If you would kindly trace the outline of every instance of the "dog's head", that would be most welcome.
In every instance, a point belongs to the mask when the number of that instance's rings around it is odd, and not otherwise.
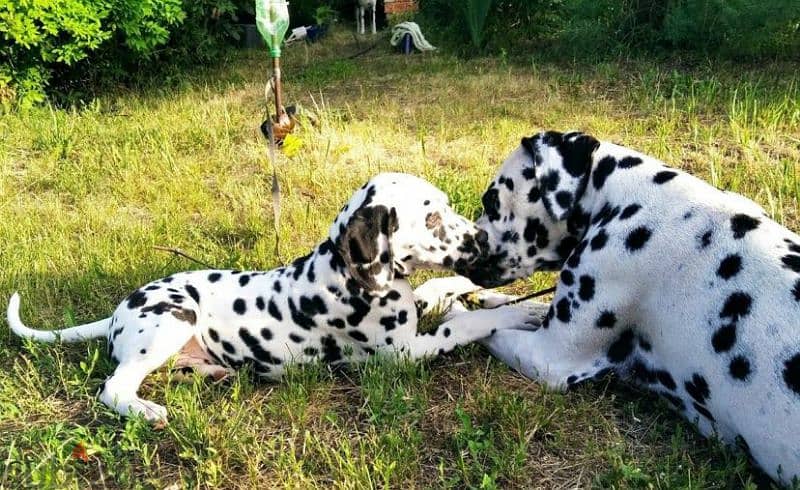
[[[330,229],[330,237],[342,258],[349,273],[362,287],[371,292],[387,292],[394,278],[406,276],[419,269],[448,269],[463,268],[476,261],[486,253],[486,233],[481,231],[470,221],[456,213],[450,206],[448,197],[443,192],[424,180],[410,175],[398,173],[383,173],[373,178],[358,190],[343,208]]]
[[[529,275],[538,270],[558,270],[577,244],[588,223],[588,215],[582,208],[580,202],[586,192],[592,167],[592,155],[601,143],[592,137],[578,132],[562,133],[548,131],[523,139],[519,148],[509,155],[482,198],[484,213],[477,222],[480,229],[487,232],[490,252],[480,259],[457,271],[477,284],[486,287],[495,287]]]

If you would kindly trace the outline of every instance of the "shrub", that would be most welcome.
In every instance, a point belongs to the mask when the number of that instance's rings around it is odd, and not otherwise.
[[[0,99],[7,109],[12,102],[24,106],[43,101],[48,85],[54,90],[74,85],[75,80],[97,82],[103,79],[127,79],[135,67],[165,59],[173,63],[190,60],[208,60],[223,42],[238,36],[233,20],[237,5],[233,0],[7,0],[0,4]]]

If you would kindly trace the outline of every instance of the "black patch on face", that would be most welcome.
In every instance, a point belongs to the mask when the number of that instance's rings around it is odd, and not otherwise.
[[[600,250],[606,245],[608,239],[608,235],[604,229],[601,229],[590,241],[591,250],[595,251]]]
[[[629,251],[633,252],[641,249],[651,237],[652,233],[649,229],[643,226],[641,226],[630,232],[625,241],[625,246]]]
[[[784,362],[783,378],[788,388],[798,395],[800,395],[800,353],[798,353]]]
[[[730,318],[732,322],[736,322],[741,318],[748,315],[750,312],[752,304],[752,297],[744,292],[738,291],[731,294],[727,299],[723,308],[719,314],[720,318]]]
[[[244,315],[246,312],[246,305],[245,300],[241,298],[238,298],[234,301],[233,306],[233,311],[240,315]]]
[[[556,316],[562,323],[568,323],[571,319],[570,301],[567,298],[562,298],[556,305]]]
[[[615,314],[612,312],[607,310],[603,311],[596,321],[595,326],[598,328],[613,328],[616,324],[617,319]]]
[[[742,239],[748,232],[757,228],[760,224],[760,220],[744,214],[736,214],[731,219],[731,228],[735,239]]]
[[[631,204],[623,209],[619,217],[620,220],[625,220],[631,217],[637,213],[641,208],[640,204]]]
[[[250,276],[246,274],[244,274],[239,277],[239,283],[241,287],[242,287],[246,286],[249,282],[250,280]]]
[[[733,324],[724,325],[716,331],[712,338],[712,345],[716,353],[728,352],[734,345],[736,341],[736,324],[732,323]]]
[[[717,271],[717,275],[723,279],[728,280],[736,275],[741,271],[742,265],[742,257],[738,254],[731,254],[721,261],[720,265]]]
[[[308,330],[312,328],[316,327],[316,322],[310,317],[302,312],[298,310],[292,298],[288,298],[288,304],[293,322],[302,328]]]
[[[713,232],[712,230],[707,230],[702,236],[698,237],[700,244],[700,248],[703,249],[707,248],[711,243],[711,239]]]
[[[488,217],[489,221],[495,221],[500,219],[499,207],[500,209],[499,193],[498,189],[492,187],[486,191],[482,197],[482,202],[485,215]]]
[[[592,277],[587,275],[583,275],[579,278],[580,286],[578,294],[581,300],[589,302],[593,299],[595,292],[595,279]]]
[[[678,175],[677,172],[671,171],[660,171],[653,177],[653,182],[660,185],[665,183],[671,180]]]
[[[349,336],[357,341],[362,342],[367,342],[368,339],[366,335],[360,331],[356,330],[352,330],[348,332]]]
[[[691,381],[686,381],[684,386],[688,394],[698,403],[703,404],[710,396],[710,392],[708,384],[704,377],[698,373],[694,373]]]
[[[745,356],[738,355],[733,358],[730,362],[729,367],[729,372],[731,376],[735,379],[743,381],[747,380],[751,372],[751,365],[749,360]]]
[[[611,156],[606,156],[599,161],[592,175],[593,185],[595,189],[601,189],[607,179],[617,166],[617,162],[615,158]]]
[[[613,363],[620,363],[626,360],[631,354],[634,348],[634,332],[630,329],[623,331],[620,335],[611,345],[607,353],[608,360]]]
[[[716,421],[715,420],[712,414],[703,406],[695,402],[692,404],[696,411],[707,419],[712,422]]]
[[[784,267],[793,271],[800,274],[800,255],[794,254],[789,254],[781,258]]]
[[[218,281],[221,277],[221,274],[217,272],[213,272],[208,275],[208,281],[213,283]]]
[[[635,157],[625,157],[619,161],[617,166],[622,169],[628,169],[639,165],[643,162],[641,158]]]
[[[561,282],[568,286],[570,286],[574,284],[574,276],[572,272],[569,270],[565,269],[561,271],[560,276]]]
[[[127,298],[127,305],[129,309],[134,309],[142,306],[146,304],[147,298],[144,292],[138,290],[133,293]]]

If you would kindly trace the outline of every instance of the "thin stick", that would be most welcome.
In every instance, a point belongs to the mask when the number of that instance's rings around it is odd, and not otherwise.
[[[181,250],[176,248],[170,247],[166,247],[156,245],[152,247],[157,250],[162,251],[169,252],[181,256],[194,262],[204,266],[210,269],[214,269],[216,268],[195,258],[187,254]]]
[[[538,291],[524,296],[522,296],[496,306],[491,309],[498,308],[504,306],[516,304],[527,300],[542,296],[556,291],[556,287],[553,287]]]

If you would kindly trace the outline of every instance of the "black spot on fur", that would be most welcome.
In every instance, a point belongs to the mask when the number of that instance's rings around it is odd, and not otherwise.
[[[354,339],[360,342],[367,342],[368,338],[367,337],[363,332],[356,330],[352,330],[348,332],[348,335]]]
[[[310,317],[320,314],[327,314],[327,307],[322,299],[319,295],[314,295],[313,297],[301,296],[299,303],[301,311],[306,315]]]
[[[268,311],[270,315],[274,318],[279,321],[283,321],[283,317],[282,314],[276,304],[271,298],[268,304]]]
[[[574,249],[577,244],[578,244],[578,240],[573,236],[568,236],[561,240],[556,248],[556,252],[562,260],[566,259]]]
[[[750,362],[745,356],[738,355],[731,360],[729,364],[729,372],[732,377],[737,380],[746,381],[749,376],[751,372],[751,367]]]
[[[641,249],[651,237],[652,233],[649,229],[643,226],[641,226],[630,232],[625,241],[625,245],[628,250],[632,252]]]
[[[789,254],[781,258],[783,264],[785,268],[789,269],[797,273],[800,273],[800,255],[794,254]]]
[[[556,193],[555,197],[557,202],[562,208],[567,209],[571,207],[572,201],[572,193],[568,191],[563,190]]]
[[[632,204],[624,208],[619,217],[620,220],[625,220],[631,217],[637,213],[641,208],[640,204]]]
[[[220,337],[219,336],[218,332],[214,329],[209,327],[208,332],[210,339],[215,342],[219,342]]]
[[[592,276],[582,275],[579,279],[580,286],[578,294],[581,300],[586,301],[590,301],[593,299],[595,292],[595,280]]]
[[[728,352],[732,348],[736,341],[736,325],[732,323],[721,327],[716,331],[712,338],[712,345],[716,353]]]
[[[188,284],[184,287],[189,295],[195,302],[199,304],[200,300],[200,298],[199,294],[197,290],[194,286]]]
[[[367,303],[358,296],[351,297],[349,302],[354,311],[349,315],[347,317],[347,322],[352,326],[358,326],[363,319],[370,311],[370,307],[368,303]]]
[[[625,157],[618,162],[618,167],[624,169],[628,169],[639,165],[643,162],[641,158],[635,157]]]
[[[239,283],[242,288],[248,284],[250,280],[250,276],[246,274],[239,276]]]
[[[213,272],[208,275],[208,281],[213,283],[219,281],[220,277],[221,279],[221,274],[218,272]]]
[[[345,326],[345,322],[342,319],[338,318],[334,318],[332,319],[328,319],[327,321],[328,325],[332,326],[338,329],[344,329],[346,325]]]
[[[675,390],[677,387],[676,383],[673,378],[669,372],[662,370],[656,371],[656,375],[660,383],[665,387],[670,390]]]
[[[760,224],[760,220],[744,214],[737,214],[731,218],[731,228],[735,239],[742,239],[748,232],[757,228]]]
[[[607,311],[602,312],[596,321],[595,326],[598,328],[613,328],[616,324],[617,319],[615,313],[605,310]]]
[[[239,336],[252,353],[256,360],[264,363],[276,365],[279,364],[283,364],[281,360],[275,357],[261,345],[259,339],[251,334],[247,329],[241,328],[239,331]],[[223,349],[225,346],[223,342]]]
[[[495,188],[491,188],[486,191],[482,197],[482,201],[484,212],[490,221],[495,221],[500,219],[499,208],[500,210],[499,191]]]
[[[615,158],[610,156],[606,156],[599,161],[593,173],[592,178],[593,184],[595,189],[601,189],[606,180],[611,174],[617,166],[617,162]]]
[[[704,234],[699,237],[698,237],[700,244],[700,248],[703,249],[708,247],[711,243],[711,239],[713,232],[712,230],[707,230]]]
[[[568,323],[571,319],[570,301],[567,298],[562,298],[556,305],[556,316],[562,323]]]
[[[784,362],[783,378],[788,387],[797,394],[800,395],[800,352]]]
[[[720,265],[717,271],[717,275],[725,280],[729,280],[740,272],[742,267],[742,257],[738,254],[731,254],[721,261]]]
[[[144,292],[138,290],[133,293],[127,298],[127,305],[129,309],[134,309],[142,306],[146,304],[147,298]]]
[[[595,251],[602,249],[606,244],[608,240],[608,235],[604,229],[602,229],[591,239],[590,244],[592,250]]]
[[[257,308],[261,311],[262,311],[266,308],[264,300],[262,296],[258,296],[255,303]]]
[[[237,351],[235,351],[235,347],[229,342],[224,340],[220,343],[225,351],[231,354],[233,354]]]
[[[260,334],[265,340],[269,341],[273,339],[273,333],[267,328],[263,328],[260,330]]]
[[[693,406],[697,412],[709,420],[709,421],[714,422],[715,420],[713,416],[708,409],[701,405],[695,402]]]
[[[565,269],[561,271],[560,276],[561,282],[568,286],[570,286],[574,284],[574,276],[572,272],[569,270]]]
[[[619,337],[611,344],[607,353],[607,356],[610,362],[615,363],[620,363],[626,360],[634,350],[634,333],[630,328],[621,333]]]
[[[394,316],[385,316],[380,319],[379,322],[385,329],[387,332],[396,328],[396,317]]]
[[[305,338],[295,333],[290,333],[289,335],[289,339],[293,342],[298,343],[302,343],[305,339]]]
[[[653,182],[660,185],[665,183],[671,180],[678,175],[677,172],[666,170],[668,171],[661,171],[656,174],[653,179]]]
[[[233,306],[233,311],[240,315],[244,315],[246,312],[246,305],[245,300],[241,298],[238,298],[234,301]]]
[[[727,299],[723,308],[719,314],[720,318],[729,318],[734,322],[738,321],[741,317],[747,316],[750,312],[752,304],[752,298],[749,294],[739,291],[738,291],[731,294]]]
[[[160,289],[160,287],[156,285],[150,285],[145,288],[146,291],[151,291]]]
[[[281,284],[279,281],[275,281],[273,285],[273,287],[274,291],[280,293],[282,288]]]
[[[694,373],[691,381],[685,381],[684,386],[688,394],[698,403],[703,404],[710,396],[710,392],[708,384],[704,377],[698,373]]]
[[[316,327],[316,322],[309,316],[299,310],[295,304],[292,298],[288,298],[288,304],[292,320],[296,324],[302,328],[308,330],[312,328]]]

